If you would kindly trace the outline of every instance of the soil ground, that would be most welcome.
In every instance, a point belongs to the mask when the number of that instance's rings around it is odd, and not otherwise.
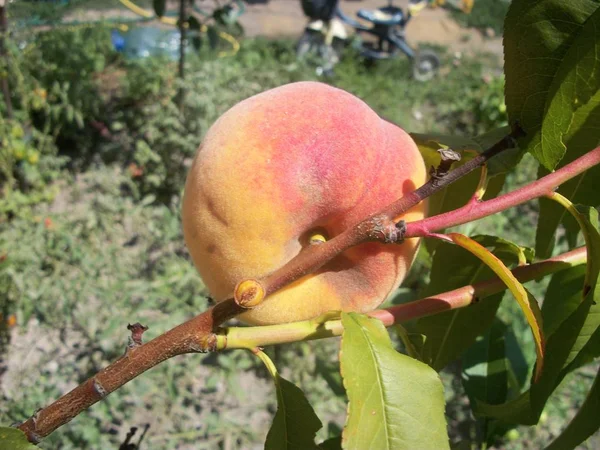
[[[409,22],[406,31],[407,39],[411,45],[416,46],[423,43],[445,46],[454,51],[467,54],[485,52],[502,56],[502,37],[487,37],[477,30],[463,28],[453,20],[449,11],[442,8],[426,8]],[[240,18],[240,22],[243,26],[248,37],[262,36],[269,37],[295,37],[300,36],[307,22],[299,0],[245,0],[246,11]],[[64,20],[98,20],[118,17],[127,18],[137,17],[134,13],[124,7],[118,8],[104,8],[96,10],[87,8],[70,13]],[[387,5],[387,0],[340,0],[340,6],[347,15],[354,17],[359,9],[374,9]],[[213,0],[198,0],[197,5],[206,10],[214,6]],[[408,0],[395,0],[393,4],[407,11]],[[168,11],[177,11],[177,2],[171,1],[168,5]]]
[[[502,41],[500,37],[489,38],[482,35],[479,31],[463,28],[452,19],[450,14],[447,10],[440,8],[431,9],[427,8],[409,22],[406,31],[407,39],[413,46],[422,43],[427,43],[445,46],[455,51],[468,52],[488,52],[502,56]],[[244,27],[248,36],[265,36],[269,37],[294,36],[299,36],[306,24],[306,18],[303,13],[299,0],[278,0],[265,2],[249,0],[245,14],[241,16],[240,21]],[[384,0],[340,0],[340,6],[347,15],[354,17],[359,9],[375,9],[388,3]],[[393,3],[406,11],[408,0],[397,0]]]

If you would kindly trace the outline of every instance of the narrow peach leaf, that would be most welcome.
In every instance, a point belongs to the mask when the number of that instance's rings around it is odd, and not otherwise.
[[[566,135],[574,133],[574,116],[579,109],[584,108],[590,103],[597,108],[598,98],[593,97],[600,85],[599,67],[600,49],[597,45],[599,33],[599,3],[595,0],[513,0],[505,20],[504,45],[506,82],[505,93],[507,110],[510,122],[519,121],[527,135],[519,140],[522,149],[530,152],[549,170],[553,170],[565,155],[571,153],[571,148],[564,145]]]
[[[585,273],[578,267],[569,268],[554,275],[546,293],[543,310],[544,317],[549,319],[544,325],[547,338],[546,351],[549,356],[546,361],[540,377],[528,390],[515,399],[501,405],[494,405],[478,402],[476,408],[479,415],[496,418],[509,422],[531,425],[536,424],[548,399],[565,376],[571,371],[599,356],[600,352],[600,239],[598,212],[592,207],[568,207],[579,223],[586,241],[588,261]],[[575,430],[588,430],[595,425],[586,422],[584,413],[577,413],[576,418],[578,422],[564,430],[571,436],[585,436],[586,431],[579,432]],[[596,381],[582,409],[590,411],[597,406],[598,379]],[[570,441],[571,437],[559,439],[559,443]],[[573,445],[560,448],[574,448]]]
[[[273,379],[275,385],[277,397],[277,411],[265,442],[264,450],[318,450],[319,448],[315,443],[316,433],[322,428],[322,424],[309,403],[301,389],[280,376],[270,358],[262,350],[254,353],[262,360]]]
[[[551,450],[572,449],[576,448],[585,441],[600,428],[600,371],[599,371],[589,392],[584,402],[575,416],[563,431],[545,450]]]
[[[445,449],[449,448],[445,417],[443,386],[437,373],[428,366],[410,357],[397,352],[393,347],[387,331],[380,321],[354,313],[343,313],[342,318],[343,331],[340,356],[342,376],[349,400],[347,421],[342,436],[342,448],[351,450],[376,449],[380,450]]]
[[[451,233],[447,235],[453,242],[469,251],[480,259],[504,282],[515,298],[523,311],[527,321],[531,327],[536,347],[537,360],[535,378],[537,379],[541,373],[543,367],[544,355],[544,341],[542,329],[542,316],[538,303],[516,278],[505,264],[497,257],[484,247],[472,239],[464,235],[456,233]]]

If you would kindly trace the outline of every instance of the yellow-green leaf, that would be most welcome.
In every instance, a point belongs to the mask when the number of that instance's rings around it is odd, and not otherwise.
[[[340,357],[342,374],[349,401],[347,422],[343,432],[342,447],[346,449],[410,450],[415,449],[449,449],[445,420],[443,386],[437,373],[428,366],[414,359],[399,353],[393,348],[389,335],[380,321],[354,313],[343,313],[342,318],[343,330]]]
[[[257,356],[261,359],[273,378],[276,390],[278,407],[265,443],[265,450],[318,450],[319,448],[314,442],[317,431],[322,427],[322,423],[316,415],[301,389],[280,376],[270,358],[264,352],[256,352]]]
[[[24,433],[20,430],[15,428],[9,427],[0,427],[0,450],[34,450],[39,448],[28,441]]]
[[[453,242],[471,252],[480,259],[495,272],[498,277],[504,282],[515,298],[523,311],[527,321],[531,328],[536,346],[537,360],[535,377],[538,378],[543,367],[544,353],[544,339],[542,333],[542,316],[538,303],[516,278],[509,269],[501,260],[480,244],[466,236],[456,233],[451,233],[447,235]]]

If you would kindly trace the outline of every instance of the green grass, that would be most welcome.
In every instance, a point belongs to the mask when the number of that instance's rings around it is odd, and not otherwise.
[[[493,30],[497,36],[503,35],[504,21],[511,0],[475,0],[471,14],[466,14],[459,10],[453,9],[451,10],[453,18],[460,24],[465,27],[476,28],[483,32],[488,28]]]
[[[8,293],[0,305],[4,314],[17,314],[17,326],[11,329],[11,342],[4,357],[9,369],[2,376],[1,424],[22,420],[123,353],[127,342],[127,323],[140,322],[151,327],[144,337],[149,340],[207,307],[206,293],[183,244],[178,207],[186,167],[204,132],[217,117],[240,100],[268,88],[295,81],[318,79],[313,68],[296,62],[291,41],[245,40],[240,52],[233,58],[190,58],[186,83],[186,105],[182,114],[169,100],[180,84],[174,79],[175,63],[162,60],[125,63],[116,57],[89,86],[98,87],[100,106],[93,102],[97,119],[105,122],[113,138],[102,139],[65,121],[58,142],[60,155],[67,154],[63,142],[77,142],[81,146],[69,151],[70,165],[49,188],[57,191],[52,200],[17,208],[0,221],[0,254],[7,254],[0,268],[0,288]],[[215,355],[178,357],[151,370],[71,422],[42,443],[42,449],[117,448],[130,427],[149,425],[142,448],[259,448],[266,435],[275,406],[274,390],[266,372],[248,352],[238,351]],[[410,68],[407,59],[385,61],[368,68],[350,51],[328,81],[361,97],[381,115],[411,131],[474,135],[502,124],[504,119],[496,101],[502,94],[501,80],[492,78],[499,68],[496,59],[487,56],[455,62],[444,53],[443,75],[426,84],[409,79]],[[284,376],[303,388],[324,424],[322,439],[342,428],[346,407],[337,372],[337,340],[293,344],[268,350]],[[533,245],[535,204],[471,225],[471,232],[499,234],[522,245]],[[535,178],[536,163],[529,159],[519,172],[508,177],[508,188]],[[459,406],[464,402],[450,372],[445,375],[449,398]],[[147,157],[144,175],[133,179],[128,164]],[[461,436],[460,427],[472,420],[466,415],[451,423],[453,436]],[[527,444],[537,449],[545,441],[526,431]],[[548,422],[535,430],[549,430],[563,420],[549,416]],[[527,326],[519,317],[517,335],[527,340]],[[582,394],[572,401],[556,400],[569,411]],[[513,309],[508,309],[508,319],[519,314]],[[169,180],[169,190],[164,192],[165,179]],[[82,115],[91,117],[83,105]],[[66,141],[75,134],[80,140]],[[170,164],[174,154],[178,164]]]

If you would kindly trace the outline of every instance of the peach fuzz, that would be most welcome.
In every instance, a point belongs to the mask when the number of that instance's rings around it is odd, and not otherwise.
[[[418,149],[407,133],[382,119],[361,100],[342,90],[315,82],[298,82],[272,89],[240,102],[220,117],[209,130],[195,157],[186,182],[182,213],[184,236],[192,258],[211,296],[218,302],[231,297],[236,284],[243,279],[263,277],[277,270],[309,244],[308,239],[313,233],[323,231],[330,239],[426,182],[426,170]],[[242,320],[254,324],[274,324],[309,319],[331,310],[367,312],[379,306],[402,281],[414,258],[419,240],[409,239],[400,245],[366,243],[347,250],[315,273],[307,275],[272,295],[263,303],[241,316]],[[425,206],[420,204],[402,217],[411,222],[423,218]]]

